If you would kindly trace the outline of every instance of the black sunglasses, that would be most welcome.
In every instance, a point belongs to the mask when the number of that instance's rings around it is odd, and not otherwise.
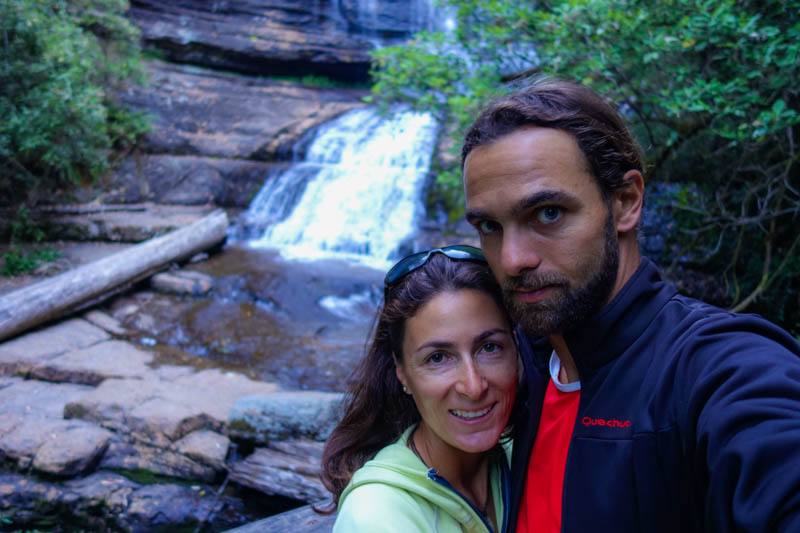
[[[482,251],[478,248],[467,245],[454,245],[441,248],[436,248],[407,256],[394,265],[387,273],[384,280],[385,289],[390,288],[406,275],[423,266],[433,253],[440,253],[451,259],[458,260],[465,260],[486,263],[485,257]]]

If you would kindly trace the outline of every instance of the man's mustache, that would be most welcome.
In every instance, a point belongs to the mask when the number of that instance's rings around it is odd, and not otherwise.
[[[555,286],[569,286],[569,280],[563,276],[555,273],[539,273],[528,271],[518,276],[510,276],[504,279],[502,283],[502,290],[507,293],[518,291],[535,291],[546,287]]]

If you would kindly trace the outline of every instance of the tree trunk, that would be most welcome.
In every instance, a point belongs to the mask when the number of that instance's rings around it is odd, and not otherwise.
[[[228,225],[228,219],[224,211],[218,210],[183,228],[134,246],[128,249],[10,293],[0,297],[0,341],[23,331],[58,317],[64,313],[108,293],[118,286],[146,278],[172,262],[186,259],[199,252],[210,248],[224,240]]]

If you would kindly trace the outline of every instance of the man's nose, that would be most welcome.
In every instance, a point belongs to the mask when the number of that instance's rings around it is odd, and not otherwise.
[[[481,374],[473,359],[469,358],[460,365],[459,378],[456,384],[456,391],[461,394],[473,400],[480,399],[488,388],[488,384],[486,380]]]
[[[541,259],[535,248],[529,239],[525,239],[521,232],[516,230],[504,231],[501,253],[501,265],[503,272],[506,276],[519,276],[524,270],[533,269],[539,266]]]

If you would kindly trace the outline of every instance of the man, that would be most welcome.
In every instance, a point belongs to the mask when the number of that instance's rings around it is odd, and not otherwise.
[[[514,440],[511,500],[512,532],[661,531],[665,532],[800,531],[800,347],[786,332],[757,316],[733,314],[678,294],[674,287],[661,281],[654,264],[639,255],[637,236],[644,194],[642,155],[621,117],[598,95],[586,87],[562,81],[546,81],[494,102],[474,123],[466,136],[462,154],[467,219],[479,232],[482,247],[494,273],[503,286],[507,307],[524,335],[519,339],[528,390],[523,392],[525,413]]]

